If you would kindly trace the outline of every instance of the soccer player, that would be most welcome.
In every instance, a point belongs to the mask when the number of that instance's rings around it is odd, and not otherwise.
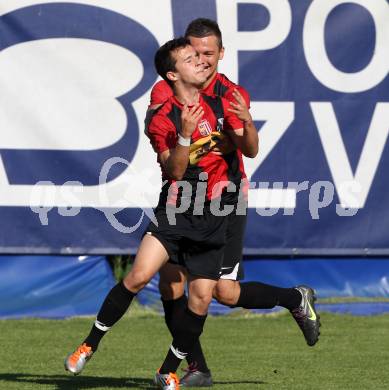
[[[213,294],[219,302],[228,306],[255,309],[272,308],[277,305],[288,308],[302,331],[308,345],[312,346],[318,341],[320,321],[314,306],[315,297],[312,288],[305,286],[298,286],[294,288],[281,288],[258,282],[239,283],[243,276],[242,252],[244,233],[246,222],[246,215],[239,215],[235,212],[227,216],[228,221],[227,232],[227,243],[225,247],[223,265],[220,277]],[[251,126],[252,120],[249,112],[250,100],[248,92],[242,87],[231,82],[225,75],[218,73],[217,69],[219,60],[223,60],[224,52],[221,32],[216,22],[210,19],[200,18],[194,20],[188,25],[185,35],[199,54],[202,61],[205,65],[206,80],[202,86],[202,94],[209,96],[218,95],[228,100],[235,113],[246,119],[244,126]],[[160,282],[159,286],[165,314],[165,321],[170,331],[173,314],[184,309],[188,303],[184,288],[186,277],[186,270],[176,264],[169,262],[160,271]],[[181,384],[192,387],[212,386],[212,377],[208,367],[199,340],[187,357],[188,365],[187,373],[181,380]],[[167,81],[163,80],[156,83],[152,90],[150,103],[145,122],[147,134],[148,124],[158,108],[174,94]],[[239,166],[239,175],[243,182],[246,178],[241,153],[237,150],[235,163]]]
[[[176,310],[170,322],[173,342],[161,367],[155,377],[156,385],[165,390],[179,389],[179,381],[175,373],[180,363],[192,349],[202,332],[212,294],[220,276],[227,237],[228,218],[213,214],[237,195],[226,191],[221,183],[231,181],[239,186],[241,177],[239,167],[236,163],[238,149],[247,157],[255,157],[258,151],[258,134],[246,110],[242,113],[231,107],[227,100],[217,96],[211,97],[200,95],[199,90],[206,80],[206,73],[198,55],[187,39],[179,38],[168,42],[157,51],[155,61],[157,72],[170,86],[174,92],[153,117],[148,127],[148,135],[157,154],[165,184],[162,188],[158,205],[155,210],[157,225],[150,223],[142,240],[132,268],[122,283],[117,284],[108,294],[86,339],[65,361],[65,368],[75,374],[80,373],[97,348],[104,334],[123,316],[134,297],[150,280],[157,271],[169,260],[183,265],[188,275],[188,303],[183,310]],[[186,201],[188,208],[181,210]]]

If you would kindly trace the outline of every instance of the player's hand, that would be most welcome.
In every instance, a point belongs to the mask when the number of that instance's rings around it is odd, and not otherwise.
[[[252,121],[252,118],[248,108],[244,99],[240,92],[236,89],[234,89],[232,93],[233,96],[236,102],[230,102],[230,108],[227,110],[233,113],[243,122],[248,122]]]
[[[182,128],[181,135],[186,138],[190,137],[196,129],[197,125],[199,121],[202,117],[204,113],[203,107],[198,103],[197,103],[190,108],[185,104],[182,110],[181,119],[182,124]]]

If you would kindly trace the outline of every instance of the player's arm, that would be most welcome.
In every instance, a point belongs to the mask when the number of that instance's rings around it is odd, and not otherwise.
[[[153,116],[160,107],[173,95],[173,91],[165,80],[161,80],[156,83],[153,87],[151,91],[149,104],[144,122],[145,127],[144,130],[145,134],[147,135],[150,123]]]
[[[240,92],[236,89],[232,92],[235,102],[230,101],[228,111],[235,114],[239,120],[243,122],[243,128],[238,129],[229,133],[231,137],[236,146],[240,149],[244,156],[251,158],[257,157],[258,149],[258,142],[259,142],[257,129],[256,129],[247,105],[245,100]]]
[[[166,150],[159,154],[160,161],[169,177],[175,180],[181,180],[183,177],[188,165],[191,137],[196,128],[196,127],[204,112],[202,105],[196,104],[190,109],[185,105],[182,111],[181,117],[182,127],[181,133],[178,136],[178,140],[174,149]]]
[[[161,104],[156,104],[158,105],[150,106],[148,107],[144,121],[144,131],[146,135],[147,135],[150,123],[151,123],[152,118],[158,109],[159,108],[163,105]]]

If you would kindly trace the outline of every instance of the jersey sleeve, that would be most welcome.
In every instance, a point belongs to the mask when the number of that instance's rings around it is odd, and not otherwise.
[[[223,129],[227,131],[235,130],[243,128],[244,126],[243,122],[233,113],[227,110],[230,108],[230,103],[227,99],[223,98],[222,97],[222,101],[224,113],[224,118]]]
[[[150,102],[149,107],[151,106],[163,104],[165,102],[172,96],[173,96],[173,91],[165,80],[159,80],[153,87],[150,96]]]
[[[165,116],[161,115],[157,113],[152,118],[148,127],[147,135],[153,148],[155,152],[159,154],[167,150],[175,147],[176,143],[176,131],[174,126],[172,122]]]

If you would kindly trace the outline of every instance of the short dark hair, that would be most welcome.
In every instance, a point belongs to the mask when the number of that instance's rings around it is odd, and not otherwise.
[[[223,47],[222,39],[222,35],[219,27],[216,21],[210,19],[204,18],[198,18],[189,23],[185,33],[185,37],[187,38],[190,36],[201,38],[213,35],[217,37],[218,41],[218,45],[220,49]]]
[[[178,37],[167,42],[158,49],[155,55],[154,60],[155,67],[158,74],[171,86],[171,81],[167,77],[167,73],[170,71],[176,71],[176,59],[172,56],[172,52],[190,45],[189,39],[182,37]]]

